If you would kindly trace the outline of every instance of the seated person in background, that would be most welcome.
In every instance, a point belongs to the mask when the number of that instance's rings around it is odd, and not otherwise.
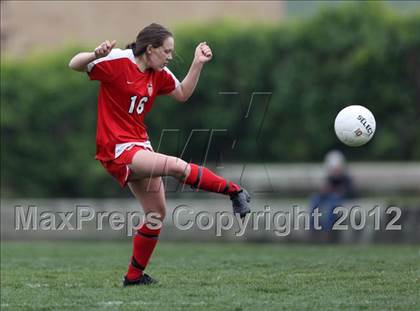
[[[352,180],[348,173],[345,159],[343,154],[340,151],[334,150],[326,154],[325,160],[325,168],[327,173],[325,185],[322,189],[324,193],[333,193],[337,195],[340,199],[350,199],[354,197],[354,192],[353,187]]]
[[[320,235],[321,240],[332,242],[336,240],[337,236],[332,234],[333,233],[332,228],[338,216],[333,214],[334,208],[341,205],[344,200],[354,198],[354,193],[352,180],[347,170],[346,161],[344,156],[340,151],[334,150],[327,153],[324,163],[326,171],[326,178],[320,192],[311,198],[310,207],[311,214],[317,207],[322,215],[320,218],[320,225],[322,229]],[[311,228],[314,229],[313,218],[311,218]]]

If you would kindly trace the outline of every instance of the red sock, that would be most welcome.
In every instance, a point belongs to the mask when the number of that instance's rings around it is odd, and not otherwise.
[[[189,164],[191,169],[190,173],[186,179],[185,183],[190,185],[195,188],[207,191],[226,194],[232,194],[239,191],[242,188],[233,182],[229,182],[223,178],[215,174],[207,168],[199,166],[195,164]]]
[[[137,232],[133,238],[133,253],[126,277],[131,280],[137,279],[143,275],[143,272],[146,267],[156,245],[158,241],[158,237],[160,232],[160,228],[158,229],[149,228],[147,224],[143,224]]]

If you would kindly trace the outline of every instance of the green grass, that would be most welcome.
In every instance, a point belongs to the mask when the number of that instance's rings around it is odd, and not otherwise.
[[[161,281],[157,286],[121,288],[121,279],[127,265],[131,247],[130,243],[86,242],[6,242],[1,245],[1,310],[195,310],[297,310],[378,309],[420,310],[420,248],[416,246],[341,246],[266,244],[186,244],[160,243],[148,268],[148,272]]]

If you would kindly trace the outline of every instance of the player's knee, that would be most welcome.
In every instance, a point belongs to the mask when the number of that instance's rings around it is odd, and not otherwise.
[[[159,216],[159,218],[162,222],[163,221],[166,215],[166,211],[165,207],[161,207],[163,208],[160,208],[158,212]]]
[[[181,159],[175,157],[171,157],[169,171],[170,175],[180,180],[184,180],[189,173],[189,164]]]
[[[166,210],[164,206],[157,206],[155,207],[147,213],[146,217],[146,221],[149,222],[153,223],[158,222],[163,222],[163,221],[165,218],[166,214]]]

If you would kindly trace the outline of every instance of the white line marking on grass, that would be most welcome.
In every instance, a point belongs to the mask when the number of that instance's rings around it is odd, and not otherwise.
[[[206,305],[206,302],[202,301],[198,302],[182,302],[177,304],[188,306],[193,306]]]
[[[118,301],[106,301],[98,302],[98,305],[105,306],[125,305],[159,305],[163,304],[161,302],[151,301],[144,301],[138,300],[140,301],[132,301],[128,302]],[[175,305],[190,306],[202,306],[207,304],[207,303],[203,301],[198,301],[200,302],[186,302],[174,303]]]
[[[163,304],[161,302],[145,301],[131,301],[124,304],[131,305],[159,305]],[[178,302],[172,302],[172,304],[176,305],[189,306],[193,306],[206,305],[207,303],[203,301],[198,301],[200,302],[182,302],[176,303]]]
[[[81,283],[66,283],[65,282],[64,287],[81,287],[84,285]]]
[[[45,287],[49,287],[49,285],[47,284],[42,284],[36,283],[34,284],[29,283],[25,284],[27,287],[32,288],[38,288]]]
[[[132,301],[130,302],[125,303],[128,305],[158,305],[162,304],[160,302],[146,301]]]
[[[104,302],[100,302],[97,304],[102,305],[110,306],[115,305],[119,305],[123,304],[123,301],[102,301]]]

